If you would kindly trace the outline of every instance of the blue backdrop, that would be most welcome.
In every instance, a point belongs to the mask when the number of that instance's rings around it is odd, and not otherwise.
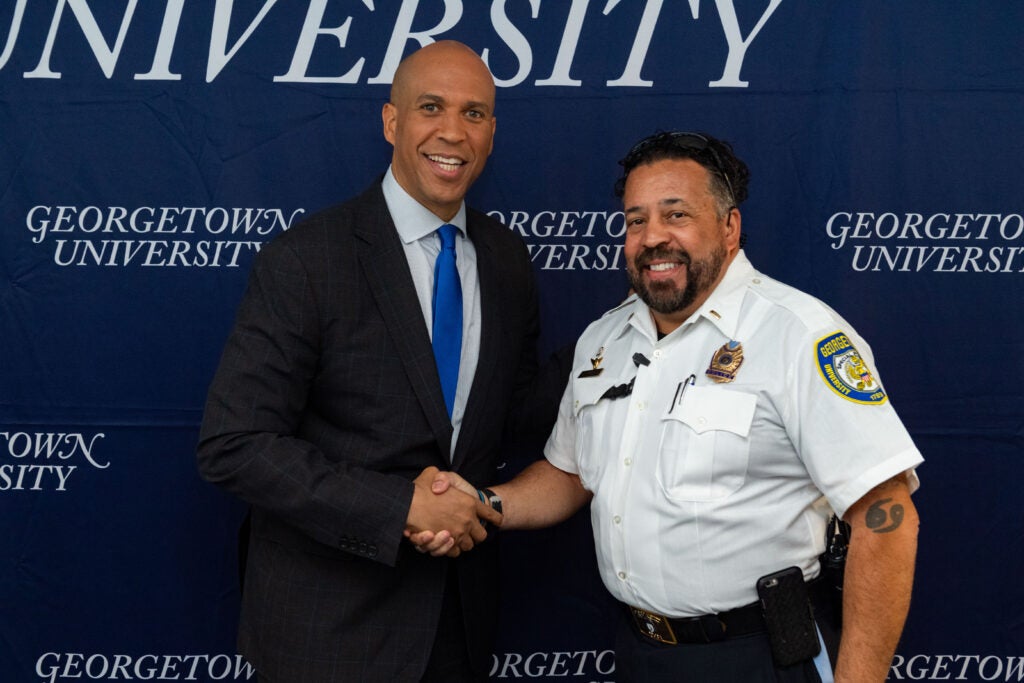
[[[0,619],[0,680],[248,680],[253,671],[233,653],[238,594],[235,543],[243,506],[197,478],[194,449],[204,396],[257,249],[306,214],[356,194],[384,170],[391,150],[381,136],[380,111],[398,60],[426,40],[459,38],[484,55],[499,84],[496,149],[470,200],[521,234],[531,250],[542,291],[543,354],[573,340],[586,324],[621,299],[627,287],[620,250],[623,221],[611,189],[620,158],[633,141],[658,129],[705,130],[731,141],[752,169],[751,197],[742,208],[748,255],[759,269],[827,300],[871,342],[886,389],[926,458],[916,499],[923,522],[912,612],[890,676],[892,680],[1024,680],[1023,518],[1017,481],[1024,438],[1024,323],[1020,319],[1024,249],[1023,3],[1018,1],[598,0],[6,0],[0,4]],[[588,521],[581,515],[558,529],[506,536],[506,599],[494,679],[615,681],[609,634],[610,606],[595,573]],[[539,453],[510,458],[509,474]]]

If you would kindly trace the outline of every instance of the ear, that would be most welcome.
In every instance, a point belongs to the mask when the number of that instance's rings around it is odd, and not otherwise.
[[[730,253],[738,251],[741,232],[741,215],[738,208],[732,207],[725,218],[724,232],[727,248]]]
[[[394,145],[396,135],[395,133],[396,129],[397,111],[396,106],[389,102],[385,104],[382,109],[382,113],[383,135],[388,142]]]

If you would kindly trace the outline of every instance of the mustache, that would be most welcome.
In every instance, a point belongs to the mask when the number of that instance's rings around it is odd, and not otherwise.
[[[651,248],[645,248],[637,254],[634,260],[634,265],[638,270],[645,267],[655,260],[665,260],[678,261],[684,265],[689,266],[692,260],[688,252],[684,249],[669,249],[665,247],[653,247]]]

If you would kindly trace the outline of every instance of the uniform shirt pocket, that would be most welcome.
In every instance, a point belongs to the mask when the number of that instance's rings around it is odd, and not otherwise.
[[[615,399],[602,398],[610,388],[621,383],[618,379],[601,377],[577,380],[574,389],[575,399],[573,409],[576,422],[576,458],[580,479],[587,490],[594,491],[605,468],[605,457],[609,451],[609,441],[615,430],[611,427],[609,411]]]
[[[681,404],[663,415],[658,470],[659,483],[668,497],[679,501],[697,502],[721,499],[737,491],[745,482],[749,458],[749,435],[757,402],[755,394],[714,387],[690,386],[685,392]]]

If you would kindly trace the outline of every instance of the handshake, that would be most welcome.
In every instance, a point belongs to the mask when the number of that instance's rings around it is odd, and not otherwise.
[[[477,489],[459,475],[452,472],[443,472],[435,467],[427,467],[414,481],[414,493],[408,516],[404,534],[419,551],[437,557],[441,556],[456,557],[465,551],[469,551],[488,536],[485,527],[488,522],[500,526],[503,520],[503,516],[483,501]]]

